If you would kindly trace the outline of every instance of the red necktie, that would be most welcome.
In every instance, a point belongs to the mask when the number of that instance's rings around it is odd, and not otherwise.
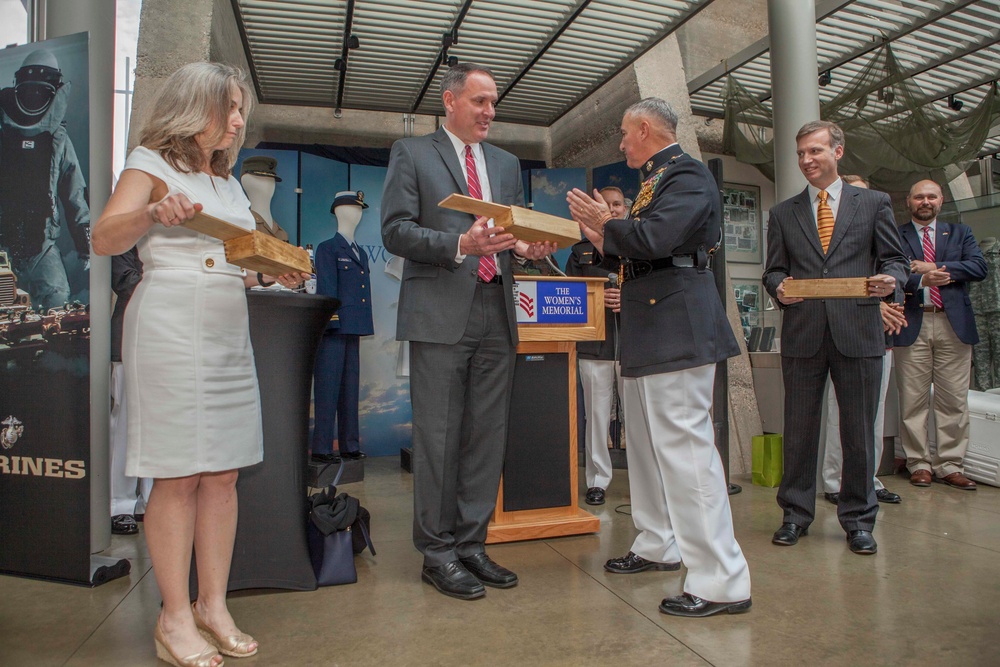
[[[465,145],[465,152],[468,190],[471,197],[478,199],[482,199],[482,193],[475,160],[471,146]],[[478,272],[478,278],[484,282],[489,282],[494,278],[497,273],[497,264],[493,254],[480,257]]]
[[[933,239],[930,233],[931,229],[929,226],[925,226],[922,231],[923,233],[923,239],[922,243],[924,259],[925,262],[935,263],[935,251]],[[943,304],[940,293],[939,288],[935,286],[929,287],[930,298],[933,306],[939,309],[943,309]]]

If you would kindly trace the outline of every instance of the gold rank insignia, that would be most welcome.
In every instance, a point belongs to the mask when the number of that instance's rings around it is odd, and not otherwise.
[[[649,160],[645,165],[645,170],[648,171],[652,169],[653,165],[653,161]]]

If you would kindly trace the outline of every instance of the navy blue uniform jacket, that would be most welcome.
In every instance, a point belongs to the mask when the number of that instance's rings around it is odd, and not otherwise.
[[[356,256],[345,238],[340,233],[318,245],[315,258],[317,277],[317,294],[338,298],[342,305],[327,325],[326,332],[335,332],[340,334],[369,335],[374,334],[372,310],[370,272],[367,254],[359,245],[358,250],[360,258]]]

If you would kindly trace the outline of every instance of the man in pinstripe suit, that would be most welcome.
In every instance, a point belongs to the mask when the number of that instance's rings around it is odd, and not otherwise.
[[[844,152],[844,132],[834,123],[815,121],[802,126],[796,137],[799,166],[810,185],[801,193],[776,205],[770,212],[764,285],[784,310],[781,341],[782,369],[785,392],[784,473],[776,500],[784,512],[783,523],[772,539],[776,545],[791,546],[806,532],[815,515],[817,458],[824,383],[829,372],[839,400],[843,467],[838,516],[853,553],[874,554],[878,549],[872,533],[878,508],[874,487],[874,425],[885,345],[878,301],[887,298],[899,303],[908,273],[908,262],[901,249],[888,195],[847,185],[838,176],[837,165]],[[868,277],[868,298],[804,300],[785,296],[785,284],[792,279]]]

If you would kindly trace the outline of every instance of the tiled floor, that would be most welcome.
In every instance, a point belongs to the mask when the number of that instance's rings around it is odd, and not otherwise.
[[[359,583],[309,592],[255,592],[232,595],[230,607],[241,626],[261,642],[260,654],[247,660],[227,659],[228,665],[576,665],[998,665],[1000,656],[1000,489],[982,486],[974,494],[937,485],[927,489],[912,488],[903,477],[883,480],[904,498],[901,506],[882,506],[876,531],[880,553],[870,558],[849,553],[833,507],[819,498],[816,523],[796,548],[772,547],[769,537],[781,521],[773,490],[744,484],[744,492],[732,498],[737,535],[751,566],[754,605],[750,614],[694,619],[667,617],[656,610],[661,597],[679,594],[683,573],[648,572],[630,576],[605,574],[602,562],[627,551],[634,533],[627,511],[628,491],[626,471],[617,471],[606,505],[596,510],[602,521],[600,535],[493,546],[489,553],[520,575],[520,585],[510,590],[490,589],[486,598],[468,603],[446,598],[419,580],[420,557],[410,544],[411,479],[392,458],[368,460],[365,482],[342,487],[371,509],[378,557],[359,557]],[[132,559],[132,576],[92,589],[0,576],[0,665],[157,665],[151,637],[160,600],[141,536],[113,538],[109,554]]]

